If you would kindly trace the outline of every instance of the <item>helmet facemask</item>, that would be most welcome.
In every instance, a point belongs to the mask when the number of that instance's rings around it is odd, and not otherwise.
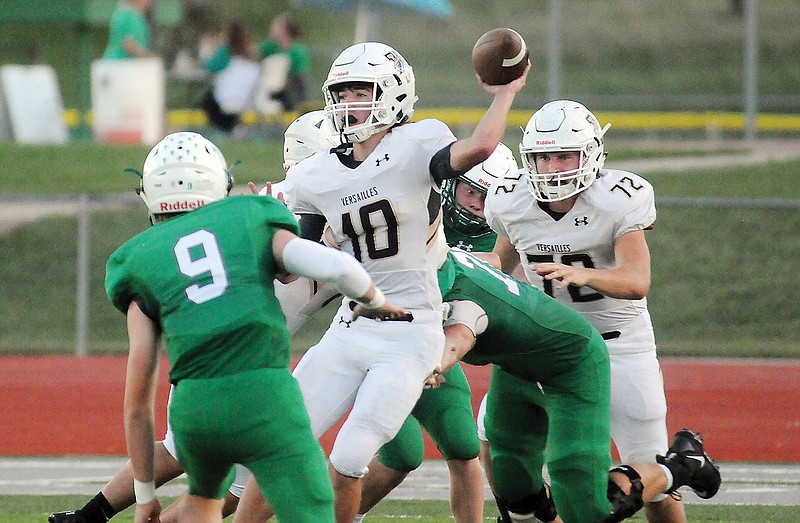
[[[491,229],[486,221],[485,217],[480,216],[467,207],[460,203],[456,197],[456,191],[458,184],[463,183],[474,189],[483,193],[485,198],[486,191],[486,187],[480,187],[465,179],[460,177],[453,179],[449,179],[444,182],[442,190],[443,206],[443,220],[449,227],[468,237],[475,238],[483,235],[491,231]]]
[[[326,101],[325,112],[332,127],[349,143],[360,143],[377,133],[408,121],[413,113],[413,106],[416,100],[414,75],[411,67],[393,48],[379,43],[369,42],[352,46],[341,53],[332,66],[327,79],[323,86],[323,93]],[[372,89],[372,100],[340,102],[340,92],[347,87],[357,89]],[[367,111],[369,115],[358,124],[353,112]]]
[[[489,188],[497,179],[517,171],[518,167],[516,160],[509,148],[500,142],[494,152],[483,162],[456,178],[446,180],[442,187],[443,211],[443,221],[452,229],[468,237],[475,238],[491,232],[490,228],[484,216],[480,216],[458,201],[456,193],[459,184],[463,184],[483,194],[485,198]]]
[[[580,103],[567,101],[549,102],[533,115],[525,130],[520,148],[520,152],[527,175],[528,188],[537,201],[552,202],[564,200],[585,190],[594,182],[603,166],[605,159],[603,137],[610,124],[601,129],[594,115]],[[579,152],[578,167],[572,170],[553,173],[539,173],[536,162],[537,154],[549,154],[555,156],[561,152]]]

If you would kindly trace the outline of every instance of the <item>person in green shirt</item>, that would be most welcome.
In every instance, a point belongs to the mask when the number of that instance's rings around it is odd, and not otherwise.
[[[104,523],[135,503],[132,479],[131,464],[129,460],[102,488],[99,492],[80,509],[54,512],[49,516],[48,523]],[[328,128],[323,111],[317,111],[300,116],[286,129],[284,144],[284,170],[318,150],[333,147],[337,139]],[[168,425],[162,440],[156,442],[154,459],[156,487],[160,486],[184,473],[183,469],[176,459],[176,451],[171,429]],[[276,293],[279,300],[283,300],[286,295],[285,289],[292,289],[291,293],[294,297],[289,300],[294,305],[287,306],[285,302],[281,301],[289,330],[293,334],[303,322],[296,318],[294,303],[299,303],[298,310],[308,299],[297,290],[310,283],[308,278],[300,278],[287,284],[275,279]],[[227,517],[234,512],[250,472],[243,467],[237,465],[236,476],[223,506],[223,516]],[[160,516],[163,523],[174,523],[187,496],[183,494],[176,502],[162,512]],[[280,199],[284,198],[279,184],[270,184],[274,191],[269,193]],[[259,193],[254,183],[250,182],[253,195]],[[268,195],[266,186],[261,194]],[[336,289],[331,289],[332,294],[336,296]]]
[[[240,122],[241,114],[253,104],[253,97],[261,75],[261,67],[257,60],[257,54],[251,42],[250,32],[244,24],[238,21],[232,21],[225,30],[225,42],[218,46],[214,53],[202,62],[203,69],[212,74],[212,85],[203,96],[200,105],[211,124],[227,133],[231,133]]]
[[[487,224],[483,209],[488,189],[494,181],[518,170],[518,164],[511,150],[501,142],[488,159],[461,176],[445,181],[442,188],[443,220],[444,230],[448,245],[470,252],[491,253],[498,235]]]
[[[387,301],[358,262],[350,256],[297,237],[300,228],[292,214],[278,200],[253,196],[226,198],[233,184],[224,157],[216,146],[197,133],[181,132],[170,134],[154,147],[145,161],[139,193],[145,201],[154,226],[133,237],[110,256],[106,270],[105,290],[112,304],[127,316],[130,345],[124,405],[126,441],[131,461],[136,502],[136,522],[157,519],[161,510],[154,483],[153,403],[162,338],[169,361],[169,381],[174,386],[169,411],[178,459],[188,475],[189,493],[181,517],[196,522],[221,520],[222,498],[233,480],[233,465],[240,462],[253,472],[282,522],[333,522],[333,490],[327,473],[324,454],[313,435],[297,382],[289,372],[290,344],[286,321],[274,292],[273,278],[290,279],[290,273],[326,281],[368,308],[352,317],[368,314],[373,318],[388,319],[406,314],[405,310]]]
[[[308,89],[310,62],[310,55],[306,46],[298,41],[300,34],[300,28],[291,13],[285,12],[276,16],[271,23],[269,38],[250,50],[248,41],[245,46],[242,38],[238,38],[240,45],[234,45],[235,40],[229,36],[227,41],[217,46],[213,53],[203,61],[203,69],[215,75],[215,89],[214,94],[218,105],[225,109],[225,92],[220,97],[220,90],[227,91],[234,93],[243,89],[253,97],[251,101],[256,107],[265,103],[277,103],[283,111],[297,110],[308,98]],[[288,62],[285,85],[281,91],[266,93],[268,100],[259,101],[259,87],[250,85],[251,79],[244,80],[233,78],[228,87],[216,85],[221,75],[235,76],[230,72],[236,58],[249,60],[261,59],[280,54],[285,55]],[[212,122],[229,132],[237,122],[229,117],[227,121],[213,118],[213,114],[209,113]],[[205,95],[202,107],[208,112],[209,95]],[[270,72],[262,64],[260,75]],[[222,116],[233,111],[222,111]],[[237,83],[244,84],[237,87]]]
[[[103,56],[104,59],[124,59],[156,56],[152,48],[146,13],[150,6],[151,0],[121,0],[112,15],[109,26],[109,40]]]
[[[290,111],[295,110],[308,99],[308,89],[310,62],[310,54],[306,46],[297,40],[301,35],[300,26],[292,15],[288,12],[284,12],[274,18],[271,25],[269,39],[261,43],[258,48],[259,54],[263,58],[280,53],[285,53],[289,59],[288,77],[285,88],[273,97],[282,104],[284,110]]]

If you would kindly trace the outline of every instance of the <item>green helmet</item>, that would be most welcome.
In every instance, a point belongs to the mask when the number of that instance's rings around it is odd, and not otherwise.
[[[442,190],[443,204],[443,218],[446,225],[463,235],[474,238],[484,235],[491,230],[484,217],[477,215],[456,200],[455,192],[458,183],[464,183],[479,191],[485,195],[492,184],[496,179],[518,170],[518,165],[512,152],[505,144],[499,143],[494,152],[483,162],[456,178],[445,180]]]

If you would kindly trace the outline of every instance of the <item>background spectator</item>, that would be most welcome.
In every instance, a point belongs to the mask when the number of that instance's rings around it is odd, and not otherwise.
[[[309,81],[310,55],[306,46],[298,41],[301,34],[299,25],[290,13],[285,12],[276,16],[271,24],[269,40],[262,42],[259,47],[259,52],[262,58],[279,53],[284,53],[288,55],[290,62],[287,81],[285,89],[273,96],[283,105],[284,110],[293,110],[307,100],[308,86]]]
[[[201,102],[201,106],[212,124],[228,133],[232,132],[240,120],[241,113],[249,107],[260,72],[260,67],[251,40],[250,34],[241,22],[233,22],[227,27],[225,42],[218,46],[214,53],[203,61],[203,68],[214,75],[211,88],[204,96]]]
[[[151,47],[150,32],[147,17],[147,12],[150,7],[151,0],[121,0],[112,15],[109,27],[109,40],[103,56],[106,59],[125,59],[152,56],[156,56]]]

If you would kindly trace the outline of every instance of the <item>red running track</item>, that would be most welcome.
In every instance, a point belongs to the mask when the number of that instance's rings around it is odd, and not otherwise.
[[[720,461],[764,462],[800,462],[800,361],[675,359],[663,358],[662,365],[669,409],[668,426],[671,433],[685,426],[702,432],[710,455]],[[0,455],[13,456],[58,455],[126,455],[122,418],[124,383],[126,360],[124,356],[75,357],[69,356],[0,357],[0,420],[4,429],[0,444]],[[488,385],[489,367],[463,366],[472,387],[475,411]],[[157,436],[165,430],[167,388],[165,360],[161,366],[159,391],[156,408]],[[432,442],[426,438],[426,457],[440,457]],[[330,449],[336,426],[322,438],[323,447]]]

